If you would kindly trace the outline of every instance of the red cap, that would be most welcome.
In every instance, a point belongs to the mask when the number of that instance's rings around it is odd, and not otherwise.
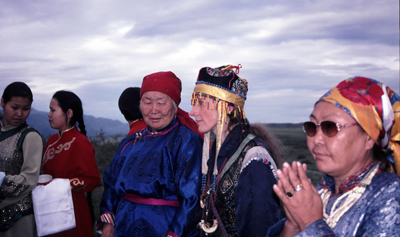
[[[181,101],[181,92],[182,88],[181,81],[172,71],[168,71],[166,72],[158,72],[150,74],[144,77],[143,80],[140,92],[140,96],[141,98],[144,92],[151,91],[156,91],[164,93],[171,97],[178,106]]]

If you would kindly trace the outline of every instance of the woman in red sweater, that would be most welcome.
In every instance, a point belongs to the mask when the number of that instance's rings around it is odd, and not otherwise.
[[[51,136],[47,143],[43,159],[43,173],[52,175],[55,178],[60,178],[69,179],[72,191],[76,223],[76,227],[72,229],[59,233],[54,236],[71,236],[75,237],[82,236],[93,236],[92,222],[88,204],[85,196],[85,192],[90,192],[96,188],[100,181],[98,169],[95,157],[94,148],[86,136],[86,132],[83,117],[82,103],[78,96],[71,92],[67,91],[58,91],[54,94],[50,103],[49,122],[52,128],[59,130],[59,132]],[[75,126],[79,124],[79,129]]]

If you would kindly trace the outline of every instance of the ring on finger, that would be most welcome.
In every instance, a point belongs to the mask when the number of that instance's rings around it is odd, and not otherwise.
[[[302,190],[303,189],[303,185],[300,183],[296,185],[295,190],[296,192],[297,190],[297,192]]]
[[[294,196],[294,191],[290,191],[286,192],[286,197],[290,199]]]

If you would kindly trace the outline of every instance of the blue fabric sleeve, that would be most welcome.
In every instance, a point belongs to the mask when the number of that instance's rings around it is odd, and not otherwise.
[[[180,205],[169,227],[169,231],[170,231],[180,236],[198,236],[198,231],[195,227],[200,220],[201,210],[199,203],[199,199],[201,186],[201,165],[202,143],[201,138],[193,133],[186,133],[186,135],[192,134],[188,137],[182,136],[182,145],[179,152],[178,159],[178,164],[175,179],[178,189],[178,198]]]
[[[283,229],[286,221],[287,221],[287,218],[285,218],[281,220],[268,229],[266,237],[279,237],[279,236]]]
[[[322,237],[329,236],[336,236],[332,230],[324,220],[317,220],[308,226],[297,235],[298,236],[311,236],[308,234],[312,233],[312,236],[318,236]]]
[[[104,189],[100,206],[100,215],[104,213],[113,213],[115,216],[115,211],[119,202],[121,198],[116,192],[115,188],[115,184],[121,169],[123,163],[126,157],[120,155],[121,151],[129,141],[126,137],[120,144],[114,156],[112,161],[105,171],[103,175],[103,179]]]
[[[386,184],[376,185],[376,189],[372,198],[370,198],[370,205],[366,209],[365,218],[358,231],[356,235],[365,236],[363,235],[376,236],[400,236],[400,181],[397,175],[395,179],[389,176],[385,179],[384,175],[381,179]],[[387,183],[387,179],[391,181],[390,183]]]
[[[238,236],[265,236],[269,228],[280,220],[280,209],[279,200],[272,188],[276,181],[276,180],[269,165],[258,161],[253,161],[246,167],[245,167],[240,175],[239,180],[235,194],[236,215],[237,219],[236,220]]]

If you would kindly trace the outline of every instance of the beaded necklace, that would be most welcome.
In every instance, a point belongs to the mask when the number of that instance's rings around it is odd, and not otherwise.
[[[329,214],[326,211],[329,198],[331,195],[331,191],[328,189],[322,189],[318,192],[323,202],[323,215],[324,219],[332,230],[337,224],[340,218],[358,201],[365,191],[367,186],[371,183],[372,179],[378,171],[379,167],[379,163],[374,166],[355,188],[345,193],[336,200],[332,206],[331,211]],[[340,205],[337,209],[336,207],[345,197],[346,199]]]

